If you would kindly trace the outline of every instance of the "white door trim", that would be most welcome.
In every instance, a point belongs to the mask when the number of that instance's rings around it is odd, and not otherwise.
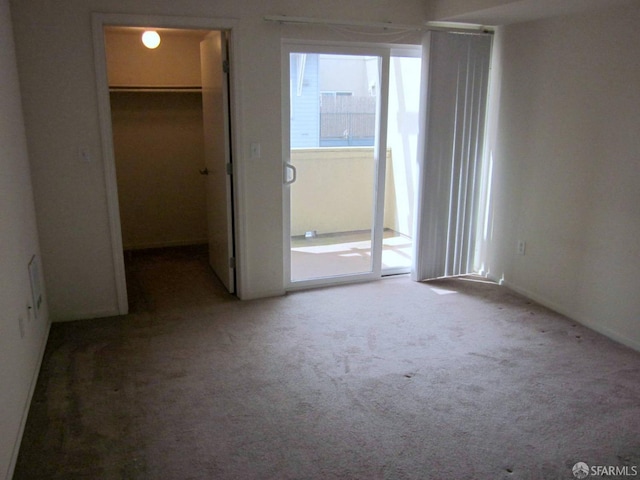
[[[236,67],[236,40],[233,31],[237,26],[237,20],[199,17],[121,14],[92,13],[93,42],[98,108],[108,216],[117,300],[118,313],[123,315],[128,313],[128,304],[122,240],[122,236],[112,130],[111,111],[107,73],[104,26],[126,26],[135,27],[146,26],[160,28],[223,30],[230,31],[230,58],[232,72]],[[230,91],[232,107],[230,114],[234,151],[240,151],[237,131],[235,127],[238,123],[235,117],[240,110],[236,93],[238,89],[236,85],[238,75],[234,73],[231,77]],[[240,175],[234,175],[235,209],[239,208],[240,193],[236,180]],[[236,271],[237,288],[240,292],[241,277],[238,267]],[[236,231],[236,242],[242,242],[242,235]],[[238,262],[238,252],[244,250],[236,248],[236,261]],[[236,229],[240,230],[240,225],[236,222]]]

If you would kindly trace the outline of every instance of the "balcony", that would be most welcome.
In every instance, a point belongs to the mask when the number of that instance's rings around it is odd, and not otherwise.
[[[371,236],[374,214],[374,186],[375,172],[374,149],[370,147],[352,147],[326,148],[300,148],[291,150],[291,162],[297,170],[297,179],[291,188],[291,269],[293,281],[305,279],[366,272],[371,270]],[[410,268],[412,251],[412,221],[411,201],[412,191],[410,179],[404,160],[394,159],[392,149],[387,149],[386,164],[382,265],[383,271],[393,272],[406,271]]]

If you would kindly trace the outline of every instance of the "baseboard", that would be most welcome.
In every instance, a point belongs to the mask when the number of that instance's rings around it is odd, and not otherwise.
[[[75,321],[80,320],[87,320],[92,319],[112,317],[121,315],[118,309],[109,309],[107,310],[99,310],[91,312],[81,312],[75,313],[64,318],[55,318],[50,321],[53,323],[59,323]]]
[[[29,389],[27,400],[22,413],[19,430],[17,435],[5,479],[10,480],[13,476],[26,424],[33,396],[41,368],[51,327],[51,321],[47,322],[46,332],[41,345],[36,368],[33,373]]]
[[[237,292],[237,295],[240,300],[255,300],[265,298],[269,298],[282,296],[286,294],[286,291],[283,289],[278,289],[276,290],[265,290],[245,292]]]
[[[636,341],[625,336],[616,331],[604,326],[595,320],[584,314],[571,312],[560,305],[550,301],[542,296],[521,287],[510,282],[504,282],[504,286],[570,319],[615,341],[635,350],[640,352],[640,341]]]
[[[123,245],[123,250],[127,251],[132,250],[139,250],[159,248],[187,246],[208,244],[208,238],[202,238],[200,239],[183,240],[171,241],[155,242],[135,244],[131,244]]]

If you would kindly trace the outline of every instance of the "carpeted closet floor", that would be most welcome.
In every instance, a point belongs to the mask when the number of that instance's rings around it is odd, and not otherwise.
[[[297,292],[278,298],[242,302],[227,294],[209,272],[204,252],[198,249],[172,249],[132,254],[126,262],[132,312],[127,316],[53,325],[27,423],[14,479],[235,479],[239,480],[334,479],[571,479],[575,462],[640,469],[640,354],[533,303],[497,285],[467,278],[417,284],[402,276],[375,282]]]

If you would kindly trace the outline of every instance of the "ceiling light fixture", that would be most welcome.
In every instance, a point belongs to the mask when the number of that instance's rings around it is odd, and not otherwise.
[[[155,31],[145,31],[142,35],[142,42],[146,47],[150,49],[154,49],[158,47],[161,41],[159,34]]]

